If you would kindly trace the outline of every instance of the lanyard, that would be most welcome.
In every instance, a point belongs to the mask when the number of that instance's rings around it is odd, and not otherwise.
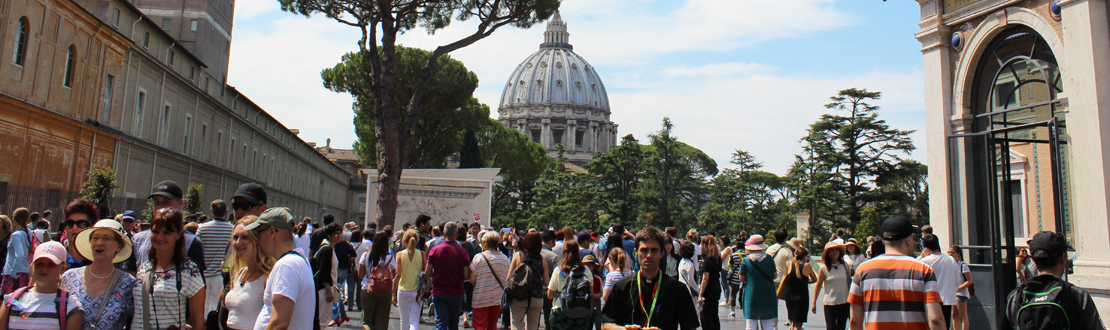
[[[656,305],[659,294],[659,285],[662,280],[662,272],[660,272],[659,277],[653,287],[654,294],[653,292],[652,304],[650,310],[644,310],[645,306],[646,307],[642,293],[644,293],[640,289],[642,286],[641,279],[642,281],[642,271],[637,273],[637,288],[640,304],[641,310],[646,317],[646,322],[644,325],[645,328],[650,327],[651,320],[656,310]]]

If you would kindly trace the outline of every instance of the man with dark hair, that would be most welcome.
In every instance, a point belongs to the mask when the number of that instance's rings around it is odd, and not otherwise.
[[[542,244],[541,255],[548,269],[555,269],[561,257],[551,250],[555,246],[556,236],[555,231],[551,229],[546,229],[541,234],[541,238]],[[543,317],[546,330],[547,329],[551,329],[550,320],[550,313],[545,311],[551,311],[553,300],[544,295],[543,311],[544,309]],[[544,287],[547,287],[548,283],[544,283]]]
[[[636,254],[641,261],[641,269],[632,275],[622,279],[615,284],[603,307],[601,314],[602,330],[637,330],[649,328],[657,328],[661,330],[691,330],[699,327],[699,318],[687,287],[678,280],[666,275],[660,268],[660,262],[665,252],[664,244],[669,244],[667,237],[662,231],[652,227],[646,227],[637,233],[634,240]]]
[[[222,263],[226,258],[231,241],[232,233],[234,226],[225,220],[228,210],[226,201],[220,200],[215,200],[210,203],[210,209],[213,219],[200,224],[196,234],[200,239],[205,251],[206,270],[203,275],[207,286],[207,296],[205,302],[205,313],[215,311],[218,307],[220,293],[225,285],[221,273]]]
[[[886,254],[875,257],[859,265],[852,279],[848,300],[851,305],[850,328],[854,330],[881,328],[888,329],[922,329],[941,330],[946,329],[936,275],[929,266],[911,257],[915,247],[914,234],[920,234],[920,229],[913,225],[905,216],[891,216],[883,221],[881,226],[883,243],[886,247]]]
[[[183,191],[177,183],[171,180],[165,180],[152,187],[153,193],[147,197],[153,202],[153,211],[168,208],[180,211],[183,207]],[[151,233],[149,229],[139,232],[133,236],[134,243],[133,247],[134,257],[124,262],[124,269],[131,272],[136,272],[139,266],[148,260],[151,243],[150,239]],[[203,273],[207,270],[204,253],[203,245],[196,235],[186,231],[184,234],[186,251],[188,256],[198,267]]]
[[[327,239],[329,235],[324,231],[328,226],[334,222],[334,216],[330,214],[326,214],[323,219],[322,225],[311,232],[310,237],[310,255],[314,255],[319,248],[323,241],[323,240]]]
[[[939,238],[931,234],[924,234],[921,245],[923,246],[922,253],[918,260],[932,268],[937,278],[937,286],[942,302],[942,311],[945,317],[946,324],[951,324],[952,309],[958,302],[956,294],[959,286],[962,281],[962,274],[959,267],[954,258],[944,253],[939,244]]]
[[[1067,243],[1064,235],[1055,232],[1043,231],[1036,234],[1029,242],[1030,254],[1040,273],[1034,277],[1029,279],[1010,292],[1006,302],[1005,317],[1000,320],[999,329],[1061,329],[1066,328],[1077,329],[1100,330],[1105,329],[1092,298],[1087,291],[1062,279],[1067,267],[1067,251],[1070,247]],[[1059,309],[1063,310],[1064,315],[1058,315]]]
[[[415,229],[419,232],[419,240],[417,243],[417,249],[424,251],[430,251],[427,248],[427,241],[431,238],[432,230],[432,226],[430,223],[431,217],[425,214],[419,214],[414,221],[414,225]]]

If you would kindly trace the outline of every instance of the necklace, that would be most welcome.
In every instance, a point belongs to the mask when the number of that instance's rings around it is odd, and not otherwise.
[[[108,275],[102,276],[97,275],[93,272],[91,268],[86,268],[85,274],[86,273],[96,278],[103,279],[110,277],[114,272],[115,270],[110,271]]]

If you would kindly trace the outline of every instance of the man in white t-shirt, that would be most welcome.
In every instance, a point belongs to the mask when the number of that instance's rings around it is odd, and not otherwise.
[[[955,259],[950,256],[943,253],[939,245],[939,239],[934,235],[926,235],[922,238],[923,252],[920,261],[932,268],[937,279],[938,289],[942,302],[942,311],[947,324],[951,324],[951,315],[952,307],[958,303],[957,290],[961,283],[962,273]]]
[[[295,250],[294,235],[294,221],[292,215],[287,208],[279,207],[265,210],[257,221],[248,225],[245,229],[253,231],[257,234],[263,253],[277,259],[267,280],[263,300],[264,306],[254,326],[255,330],[312,329],[316,305],[314,301],[316,296],[311,267],[303,251]],[[301,304],[295,304],[299,299]]]

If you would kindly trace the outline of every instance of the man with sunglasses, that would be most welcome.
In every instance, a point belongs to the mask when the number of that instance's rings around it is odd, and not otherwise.
[[[263,298],[264,307],[255,322],[254,330],[310,329],[318,328],[319,324],[313,322],[316,311],[316,292],[312,274],[312,270],[304,251],[295,249],[294,222],[292,215],[287,208],[278,207],[264,211],[257,221],[247,225],[244,229],[252,231],[257,235],[263,254],[277,259],[266,282]],[[299,299],[301,304],[295,304]]]
[[[236,219],[241,219],[247,216],[260,216],[267,208],[266,204],[267,200],[267,195],[263,187],[256,183],[244,183],[238,187],[232,201],[232,206],[234,213]]]
[[[159,210],[166,208],[181,211],[183,207],[183,191],[177,183],[171,180],[164,180],[153,187],[153,193],[147,198],[153,202],[153,210]],[[149,229],[136,234],[132,237],[134,258],[125,262],[124,269],[132,273],[137,272],[139,266],[148,260],[151,245],[150,240],[151,233]],[[184,232],[187,257],[194,262],[203,273],[206,269],[203,247],[201,241],[193,234],[188,231]]]
[[[137,220],[137,216],[135,211],[131,210],[127,210],[122,213],[120,217],[122,226],[123,224],[124,233],[128,239],[132,239],[135,233],[139,232],[139,223]]]

